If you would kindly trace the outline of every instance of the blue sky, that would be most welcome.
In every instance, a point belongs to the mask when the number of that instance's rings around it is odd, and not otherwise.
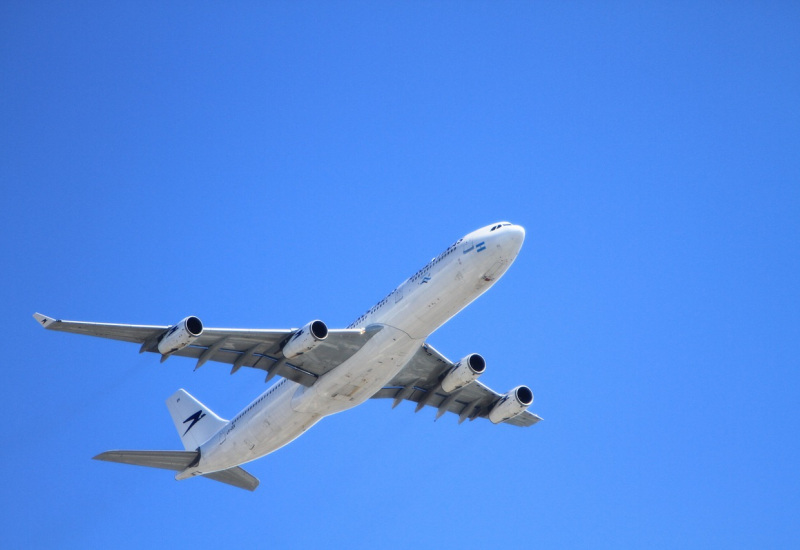
[[[800,400],[800,154],[800,8],[788,2],[640,3],[405,2],[289,3],[8,3],[0,7],[0,250],[2,254],[5,436],[0,455],[5,481],[0,497],[3,547],[340,547],[476,547],[510,543],[543,548],[762,548],[800,545],[800,440],[795,420]],[[527,227],[527,239],[517,263],[495,287],[429,339],[451,359],[479,351],[488,361],[484,382],[501,391],[526,382],[537,396],[532,409],[546,420],[529,429],[457,421],[378,400],[327,419],[289,446],[248,466],[263,484],[252,494],[206,480],[173,481],[168,472],[94,462],[90,457],[109,448],[170,449],[181,447],[163,401],[183,386],[223,417],[231,417],[265,388],[262,375],[210,363],[193,373],[193,361],[138,354],[136,346],[44,331],[30,318],[34,310],[67,319],[168,325],[192,313],[209,326],[282,328],[319,318],[344,327],[460,236],[480,226],[506,219]]]

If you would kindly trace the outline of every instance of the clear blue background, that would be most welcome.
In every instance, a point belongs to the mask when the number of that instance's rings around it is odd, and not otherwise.
[[[800,8],[793,2],[556,3],[438,2],[166,2],[79,3],[5,2],[0,9],[0,144],[3,371],[0,546],[20,547],[306,547],[781,548],[800,545],[798,402],[800,398]],[[265,389],[262,373],[210,363],[193,373],[194,361],[137,354],[137,346],[41,330],[30,316],[35,311],[67,319],[167,325],[195,313],[209,326],[280,328],[320,318],[335,328],[345,326],[457,238],[478,227],[505,219],[527,227],[527,240],[518,261],[498,285],[430,338],[431,343],[452,359],[477,350],[489,360],[484,382],[501,391],[526,382],[537,396],[532,409],[546,420],[528,430],[457,419],[377,400],[325,420],[293,444],[247,467],[263,484],[252,494],[204,479],[175,482],[169,472],[91,461],[106,449],[177,449],[181,446],[163,402],[176,388],[184,387],[226,418]]]

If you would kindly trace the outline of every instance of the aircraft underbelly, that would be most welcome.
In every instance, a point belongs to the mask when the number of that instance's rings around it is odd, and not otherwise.
[[[398,373],[421,345],[424,341],[410,338],[405,332],[390,326],[384,326],[382,330],[374,337],[357,353],[330,373],[320,378],[313,386],[298,388],[292,400],[292,409],[298,412],[314,413],[325,416],[346,410],[366,401]]]
[[[269,406],[245,421],[235,422],[201,447],[201,462],[197,469],[204,473],[228,468],[245,463],[270,453],[286,445],[301,435],[322,418],[320,414],[298,412],[292,409],[291,403],[293,394],[298,385],[289,383]]]
[[[277,450],[294,440],[324,417],[353,407],[367,400],[396,375],[421,344],[421,340],[414,340],[400,330],[386,326],[355,355],[334,370],[336,376],[323,376],[312,388],[290,383],[283,387],[268,408],[243,421],[235,422],[201,447],[201,464],[197,468],[198,473],[224,469],[253,460]]]

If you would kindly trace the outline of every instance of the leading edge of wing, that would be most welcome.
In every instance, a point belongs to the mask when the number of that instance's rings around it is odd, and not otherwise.
[[[90,322],[65,320],[58,319],[39,313],[34,313],[33,316],[40,325],[49,330],[53,330],[139,343],[144,343],[150,336],[169,329],[172,325],[146,325]],[[198,344],[208,339],[216,340],[222,337],[233,337],[247,339],[260,339],[266,336],[277,337],[285,337],[298,329],[252,329],[204,327],[202,335],[198,339]]]
[[[135,343],[142,343],[158,332],[166,330],[168,326],[122,324],[73,321],[61,320],[38,313],[32,315],[45,329],[99,337]]]

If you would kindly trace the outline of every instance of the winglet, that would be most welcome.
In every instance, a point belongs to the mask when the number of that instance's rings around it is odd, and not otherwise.
[[[51,317],[46,316],[39,313],[34,313],[33,316],[44,328],[48,328],[53,323],[58,321]]]

